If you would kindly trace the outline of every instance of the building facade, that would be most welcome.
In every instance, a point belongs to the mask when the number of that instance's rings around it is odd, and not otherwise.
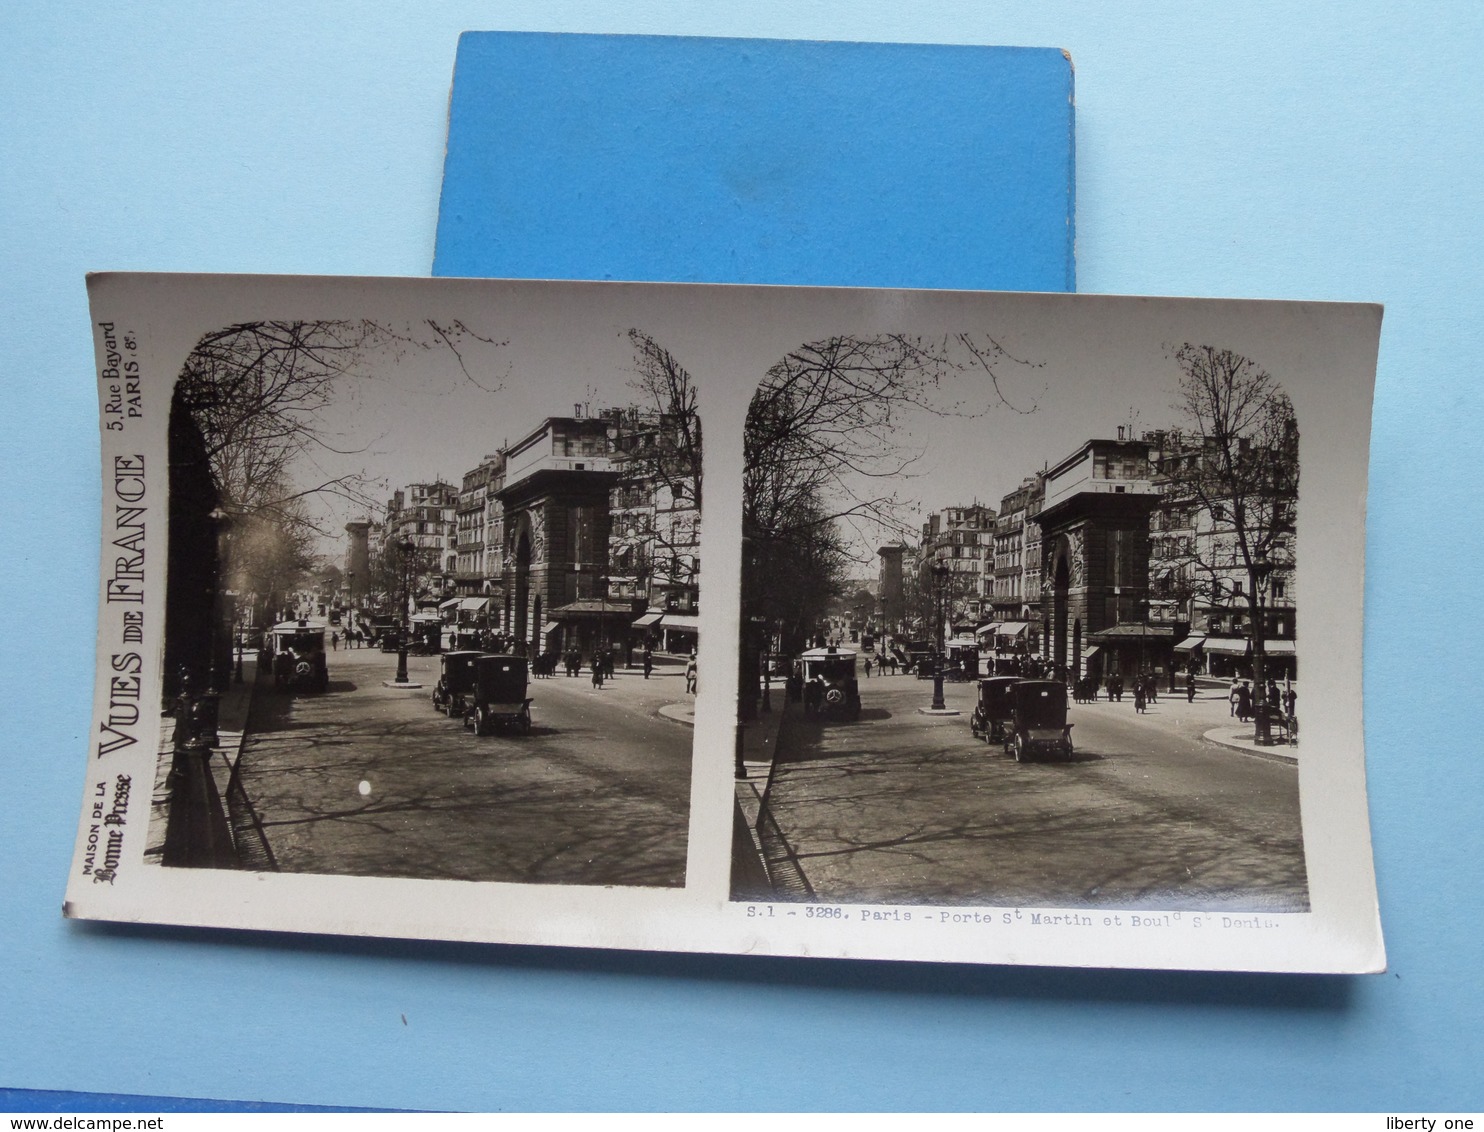
[[[946,508],[930,515],[922,528],[920,569],[927,570],[936,564],[948,566],[948,579],[944,584],[948,628],[953,632],[971,632],[979,625],[991,619],[993,611],[996,512],[987,505],[975,504]],[[922,583],[931,590],[934,584],[929,578]]]
[[[1141,669],[1168,669],[1175,644],[1173,631],[1151,633],[1149,623],[1150,516],[1161,501],[1147,442],[1129,439],[1120,428],[1118,439],[1092,439],[1046,471],[1043,507],[1038,517],[1042,544],[1042,655],[1056,670],[1075,680],[1086,674],[1104,678],[1116,672],[1129,678]]]

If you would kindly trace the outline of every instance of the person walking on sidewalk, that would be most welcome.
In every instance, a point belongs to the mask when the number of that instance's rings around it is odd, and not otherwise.
[[[1186,690],[1188,703],[1193,703],[1195,697],[1196,687],[1195,676],[1193,671],[1187,671],[1186,678]]]
[[[652,649],[646,645],[642,655],[642,664],[644,679],[649,680],[654,666]]]
[[[1238,713],[1238,706],[1240,699],[1240,693],[1241,683],[1238,677],[1234,675],[1232,678],[1229,690],[1229,695],[1230,713],[1234,718]]]
[[[687,694],[695,694],[697,690],[698,678],[697,653],[692,649],[685,672],[686,688]]]

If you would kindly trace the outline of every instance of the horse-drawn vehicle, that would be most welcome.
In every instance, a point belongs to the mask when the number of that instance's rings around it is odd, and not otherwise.
[[[474,662],[483,654],[477,650],[459,650],[443,654],[441,658],[441,673],[432,693],[432,702],[435,709],[445,712],[450,718],[463,718],[466,709],[468,696],[475,683],[475,671]]]
[[[1007,750],[1021,763],[1039,755],[1058,756],[1070,762],[1075,754],[1069,732],[1073,725],[1067,722],[1067,688],[1063,682],[1052,680],[1023,680],[1015,683],[1009,692],[1011,703],[1011,716],[1006,742]]]
[[[523,732],[529,732],[531,725],[530,705],[532,701],[527,695],[529,671],[527,659],[519,656],[486,654],[473,659],[473,682],[467,694],[464,716],[465,727],[473,729],[478,736],[488,734],[497,728],[517,728]]]
[[[1020,678],[1011,676],[995,676],[981,679],[978,683],[978,699],[970,718],[971,732],[975,737],[983,737],[987,743],[1004,744],[1007,740],[1013,715],[1013,699],[1011,692],[1012,687],[1021,682]]]
[[[855,720],[859,718],[861,705],[856,669],[856,652],[831,646],[804,651],[801,657],[803,669],[803,699],[806,712],[821,716],[830,715]]]
[[[325,655],[325,628],[323,623],[302,619],[278,623],[270,630],[268,643],[271,653],[275,686],[283,689],[322,692],[328,689],[328,676]]]

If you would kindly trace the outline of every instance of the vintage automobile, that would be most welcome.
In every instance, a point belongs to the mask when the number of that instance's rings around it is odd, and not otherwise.
[[[530,698],[526,695],[529,674],[527,658],[501,654],[485,654],[474,658],[472,688],[467,692],[464,725],[479,735],[486,735],[498,728],[516,729],[527,733],[531,728]]]
[[[301,619],[282,622],[273,626],[269,633],[266,652],[271,649],[275,687],[324,693],[328,687],[328,675],[325,654],[325,627],[323,623]]]
[[[944,670],[945,679],[956,682],[962,682],[978,678],[980,674],[979,664],[980,660],[977,640],[965,638],[956,638],[946,642]]]
[[[483,654],[477,650],[458,650],[443,654],[441,658],[441,673],[432,693],[432,702],[435,709],[442,711],[452,718],[463,718],[467,707],[468,695],[474,686],[475,678],[474,661]]]
[[[800,659],[803,669],[803,702],[806,713],[856,720],[860,717],[861,705],[856,669],[856,652],[831,646],[804,651]]]
[[[1070,762],[1075,754],[1070,734],[1073,725],[1067,722],[1067,689],[1063,682],[1051,680],[1021,680],[1010,688],[1011,715],[1005,749],[1019,762],[1025,762],[1039,755],[1057,756]]]
[[[1010,688],[1021,682],[1017,676],[995,676],[978,680],[978,699],[970,718],[971,732],[975,737],[983,737],[987,743],[1004,744],[1007,740],[1013,713],[1013,699]]]
[[[408,645],[409,651],[416,655],[433,655],[442,652],[443,624],[438,617],[418,614],[413,617],[410,624]]]

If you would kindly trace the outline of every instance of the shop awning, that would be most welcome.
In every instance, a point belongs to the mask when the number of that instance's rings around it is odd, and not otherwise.
[[[652,611],[646,613],[632,622],[633,627],[642,628],[646,628],[651,627],[658,623],[665,615],[662,611]]]
[[[489,598],[485,597],[466,597],[459,600],[458,607],[460,611],[468,611],[473,612],[482,610],[487,606]]]
[[[1296,655],[1296,642],[1291,640],[1270,640],[1264,642],[1264,655]]]
[[[999,631],[1001,627],[1001,623],[988,623],[976,629],[975,634],[976,638],[996,635]]]
[[[561,620],[578,620],[598,618],[632,617],[633,609],[632,603],[589,598],[578,600],[550,610],[549,616]]]
[[[1155,623],[1135,622],[1121,622],[1109,628],[1095,633],[1088,634],[1089,638],[1102,645],[1114,645],[1122,643],[1135,643],[1146,642],[1153,644],[1163,641],[1174,641],[1174,630],[1172,626]]]
[[[664,629],[685,629],[699,631],[699,617],[666,613],[664,617]]]
[[[1084,663],[1090,660],[1094,657],[1101,651],[1100,646],[1092,646],[1084,648],[1082,658]]]
[[[542,627],[541,633],[542,637],[546,637],[559,630],[562,625],[558,622],[546,622]]]
[[[439,603],[438,608],[441,611],[446,609],[458,607],[461,599],[457,598],[451,598]]]
[[[1017,637],[1023,635],[1030,627],[1030,623],[1026,622],[1017,622],[1013,623],[1005,623],[1000,626],[998,636]]]
[[[1174,651],[1187,653],[1202,649],[1206,642],[1207,638],[1205,634],[1193,634],[1175,646]]]
[[[1244,656],[1248,653],[1249,643],[1246,638],[1208,637],[1204,642],[1204,651],[1209,654]]]

